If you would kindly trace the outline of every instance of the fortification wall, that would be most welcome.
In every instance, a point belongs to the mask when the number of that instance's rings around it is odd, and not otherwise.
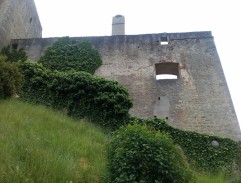
[[[42,36],[42,28],[40,22],[35,5],[34,0],[0,0],[0,49],[4,46],[8,45],[10,43],[11,39],[22,38],[41,38]]]
[[[100,53],[103,60],[103,64],[96,72],[97,75],[110,79],[116,80],[128,88],[130,95],[133,99],[134,105],[130,112],[133,116],[137,116],[143,118],[153,118],[154,116],[162,118],[168,118],[168,122],[173,126],[178,128],[228,137],[237,140],[241,140],[240,129],[224,75],[219,58],[211,32],[193,32],[191,33],[168,33],[158,34],[136,35],[93,37],[71,38],[74,40],[89,40]],[[55,42],[58,38],[48,38],[44,39],[29,39],[13,40],[11,44],[18,44],[19,48],[22,47],[26,50],[30,58],[37,61],[43,53],[46,48]],[[174,80],[156,80],[156,65],[165,63],[159,67],[163,67],[167,63],[171,64],[175,62],[178,66],[178,79]],[[168,45],[160,45],[164,36],[168,41]]]

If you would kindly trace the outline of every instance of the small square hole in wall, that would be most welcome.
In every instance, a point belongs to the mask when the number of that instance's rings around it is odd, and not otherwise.
[[[168,45],[168,37],[167,36],[163,36],[162,35],[160,44],[163,45]]]
[[[18,46],[18,44],[17,43],[13,43],[12,45],[12,49],[15,50],[17,50]]]

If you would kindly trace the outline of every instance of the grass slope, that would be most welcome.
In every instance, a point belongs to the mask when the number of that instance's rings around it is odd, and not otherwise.
[[[204,174],[198,173],[196,173],[197,180],[196,183],[225,183],[225,181],[228,182],[225,180],[225,176],[221,173],[218,175],[209,175],[202,173]]]
[[[106,137],[101,129],[89,123],[82,121],[76,121],[45,107],[32,105],[15,100],[0,100],[0,182],[9,183],[27,182],[62,183],[72,182],[91,183],[102,182],[106,169]]]

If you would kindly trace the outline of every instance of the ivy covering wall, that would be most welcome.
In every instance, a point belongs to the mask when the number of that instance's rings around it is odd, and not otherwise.
[[[1,50],[0,55],[2,55],[6,57],[6,61],[9,62],[15,62],[22,61],[26,61],[27,59],[28,58],[26,53],[23,48],[17,49],[10,49],[10,46],[6,46],[8,47],[3,47]]]
[[[135,123],[144,124],[149,126],[156,130],[170,134],[172,138],[176,144],[180,145],[189,162],[196,170],[200,171],[218,173],[222,170],[228,173],[232,172],[236,163],[237,171],[241,172],[241,150],[240,145],[236,142],[228,138],[224,138],[215,136],[202,134],[195,132],[190,131],[186,131],[174,128],[168,125],[165,120],[159,119],[145,119],[147,120],[136,118],[131,118],[129,123]],[[216,141],[219,143],[218,147],[213,146],[211,142]]]
[[[89,73],[94,74],[95,70],[102,64],[102,61],[100,56],[97,50],[94,49],[89,42],[85,41],[81,41],[77,42],[72,40],[68,37],[64,37],[62,38],[61,38],[45,51],[45,55],[40,58],[39,62],[43,64],[43,66],[52,70],[65,71],[73,70],[80,71],[84,71]]]
[[[16,63],[12,63],[7,61],[7,57],[0,55],[0,99],[5,99],[11,97],[15,95],[19,95],[21,92],[20,87],[21,89],[22,80],[23,78],[20,72]]]
[[[129,96],[127,89],[122,86],[115,81],[107,80],[103,78],[97,77],[85,72],[71,71],[61,72],[48,70],[40,64],[28,62],[20,63],[20,68],[24,76],[24,83],[22,89],[23,93],[22,98],[27,101],[38,103],[53,107],[53,108],[64,111],[71,116],[81,118],[87,118],[91,121],[104,127],[110,129],[115,129],[126,122],[129,116],[128,112],[132,106],[132,102]]]

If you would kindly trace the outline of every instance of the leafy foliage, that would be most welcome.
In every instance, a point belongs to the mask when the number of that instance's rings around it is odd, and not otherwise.
[[[172,137],[175,143],[181,146],[184,152],[187,157],[188,161],[193,167],[199,171],[201,171],[217,173],[221,170],[225,169],[226,172],[231,173],[232,171],[232,167],[234,160],[238,165],[240,172],[241,170],[241,151],[237,142],[227,138],[223,138],[215,136],[207,135],[189,131],[185,131],[171,127],[171,126],[167,125],[165,120],[157,119],[151,119],[145,120],[136,118],[132,118],[130,122],[135,123],[145,124],[152,127],[154,129],[163,132],[169,133]],[[212,147],[212,141],[215,140],[219,142],[219,147]]]
[[[119,183],[133,182],[140,183],[185,183],[192,182],[194,178],[190,170],[185,162],[183,157],[180,151],[174,144],[171,138],[167,134],[156,131],[151,130],[146,126],[135,124],[133,125],[129,125],[125,127],[122,127],[114,133],[113,139],[111,141],[109,149],[109,160],[110,178],[110,182]]]
[[[86,42],[78,42],[76,43],[72,41],[69,37],[63,37],[65,38],[61,38],[50,47],[46,50],[45,55],[41,57],[39,62],[43,64],[43,66],[44,66],[52,70],[65,71],[67,71],[72,70],[90,72],[88,73],[94,74],[95,70],[101,65],[102,61],[99,54],[98,53],[95,49],[93,49],[90,43],[85,41]]]
[[[7,60],[6,58],[6,61],[15,62],[21,61],[25,61],[27,60],[27,56],[26,53],[23,48],[21,48],[17,50],[15,49],[11,50],[10,47],[11,46],[6,46],[8,47],[3,47],[0,53],[2,55],[6,56]]]
[[[124,123],[129,118],[128,111],[132,107],[132,103],[129,97],[127,89],[118,84],[116,81],[110,81],[103,78],[99,78],[85,72],[70,71],[66,72],[51,71],[41,65],[36,63],[25,62],[20,65],[25,81],[22,88],[23,92],[23,98],[28,101],[44,104],[53,108],[65,111],[69,115],[80,118],[87,118],[91,121],[109,129],[115,129]]]
[[[239,176],[239,177],[234,179],[234,180],[229,181],[229,183],[241,183],[241,176]]]
[[[8,59],[5,57],[0,55],[0,99],[4,99],[20,93],[20,89],[22,81],[22,76],[20,72],[16,63],[12,63],[5,61]]]

